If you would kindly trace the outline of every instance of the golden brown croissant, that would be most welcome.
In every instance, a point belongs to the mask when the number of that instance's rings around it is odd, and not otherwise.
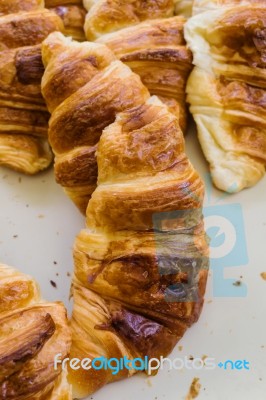
[[[107,45],[121,61],[125,62],[133,71],[139,74],[143,82],[152,94],[159,96],[161,100],[167,104],[172,112],[179,117],[181,127],[185,132],[187,120],[187,113],[185,101],[185,87],[188,75],[192,67],[191,52],[187,49],[183,33],[183,29],[185,21],[184,17],[172,17],[175,9],[175,1],[146,1],[102,0],[93,2],[83,2],[88,11],[84,29],[88,40],[96,40]]]
[[[80,233],[74,246],[75,276],[73,283],[74,308],[72,323],[73,342],[71,358],[122,357],[157,357],[168,354],[189,326],[198,319],[202,307],[208,268],[208,249],[202,219],[203,183],[184,153],[184,140],[177,119],[157,97],[151,97],[137,75],[119,61],[114,61],[111,53],[104,45],[93,43],[75,43],[54,32],[43,42],[42,49],[44,63],[46,68],[42,84],[43,94],[52,113],[49,132],[50,141],[56,153],[56,173],[62,158],[69,161],[66,177],[79,180],[93,169],[93,179],[97,174],[88,161],[85,168],[72,156],[84,150],[85,160],[100,138],[97,151],[98,173],[98,185],[87,207],[87,228]],[[115,376],[108,370],[70,371],[70,379],[77,397],[85,396],[109,382],[129,376],[136,372],[123,369]],[[76,66],[73,60],[79,63],[85,59],[79,81],[74,79]]]
[[[73,337],[71,356],[81,358],[88,357],[92,359],[101,357],[122,359],[126,355],[129,359],[138,358],[167,356],[189,326],[198,319],[202,307],[207,277],[207,247],[201,213],[203,190],[202,182],[184,154],[183,137],[176,118],[159,100],[152,98],[141,105],[117,115],[115,122],[103,131],[97,151],[97,158],[99,171],[98,186],[92,196],[87,209],[87,229],[79,234],[74,248],[75,274],[73,285],[74,306],[72,323]],[[135,371],[123,369],[114,377],[110,371],[70,371],[70,380],[78,397],[88,394],[105,384],[132,375]],[[84,316],[89,312],[92,317],[85,323]],[[160,219],[157,225],[156,216]]]
[[[131,25],[135,25],[145,20],[150,19],[167,18],[173,16],[175,7],[174,0],[99,0],[92,2],[91,0],[87,3],[86,0],[84,2],[85,7],[89,12],[86,18],[85,27],[86,36],[88,40],[94,40],[105,34],[117,31]]]
[[[41,300],[38,286],[30,277],[0,263],[0,322],[1,326],[0,345],[0,398],[12,400],[72,400],[72,390],[66,378],[66,373],[59,365],[57,369],[54,368],[54,358],[60,352],[63,357],[67,357],[70,349],[71,335],[64,306],[61,302],[49,303]]]
[[[135,72],[140,76],[142,81],[151,93],[160,97],[161,100],[167,104],[172,112],[179,116],[179,122],[182,130],[186,131],[187,114],[185,100],[185,90],[187,79],[192,67],[192,57],[191,52],[187,49],[183,33],[183,29],[185,21],[184,17],[173,17],[156,20],[146,21],[135,26],[123,29],[117,32],[103,36],[96,41],[106,44],[115,54],[119,59],[125,63]]]
[[[43,60],[46,68],[42,82],[42,92],[49,110],[52,114],[49,125],[49,140],[56,156],[55,163],[55,173],[57,181],[63,185],[69,195],[80,209],[85,212],[91,194],[96,187],[97,175],[97,164],[95,154],[97,144],[103,129],[114,121],[116,112],[141,104],[148,98],[149,94],[146,88],[142,85],[139,77],[131,72],[129,68],[122,63],[116,60],[112,52],[103,44],[73,42],[59,33],[55,33],[49,36],[43,43]]]
[[[266,156],[266,109],[265,105],[266,73],[265,44],[266,16],[266,3],[238,6],[222,7],[199,14],[188,21],[185,31],[185,35],[190,47],[194,54],[194,61],[195,67],[189,79],[187,89],[191,111],[197,124],[199,139],[206,157],[210,164],[213,181],[218,188],[230,192],[236,192],[246,187],[252,186],[265,174]]]
[[[19,12],[0,16],[0,23],[0,153],[0,164],[5,165],[26,173],[33,174],[47,168],[52,162],[52,153],[48,145],[47,136],[49,114],[42,96],[40,85],[44,68],[42,63],[40,43],[46,38],[48,34],[56,30],[63,30],[63,25],[61,19],[51,11],[45,10],[41,2],[31,1],[11,2],[9,10],[8,4],[5,0],[1,5],[0,9],[6,13],[23,10]]]

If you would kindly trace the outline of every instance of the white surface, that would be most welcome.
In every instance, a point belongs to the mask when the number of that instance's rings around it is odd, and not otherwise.
[[[191,356],[195,358],[206,355],[219,361],[245,359],[251,363],[251,371],[224,371],[218,368],[211,371],[184,370],[180,371],[161,371],[156,377],[147,379],[143,374],[125,381],[109,385],[91,397],[95,400],[133,400],[137,399],[142,400],[180,400],[185,398],[193,378],[198,376],[202,385],[198,399],[223,400],[264,400],[266,395],[266,283],[259,274],[266,271],[265,251],[266,247],[266,178],[255,187],[232,196],[226,196],[221,199],[222,193],[212,188],[210,199],[205,201],[210,205],[216,203],[223,204],[240,203],[243,209],[249,259],[249,265],[226,269],[226,276],[242,281],[247,287],[247,296],[243,298],[214,298],[212,292],[212,272],[210,273],[205,306],[199,322],[190,329],[179,344],[183,346],[182,352],[176,348],[170,358]],[[84,219],[65,195],[60,187],[55,184],[52,170],[35,177],[27,177],[0,167],[0,261],[6,263],[34,276],[41,286],[43,297],[49,300],[61,299],[69,306],[68,300],[70,277],[66,274],[72,271],[72,258],[71,249],[75,236],[83,226]],[[187,150],[194,164],[203,176],[207,172],[207,167],[192,131],[187,138]],[[56,282],[57,288],[51,287],[50,280]]]

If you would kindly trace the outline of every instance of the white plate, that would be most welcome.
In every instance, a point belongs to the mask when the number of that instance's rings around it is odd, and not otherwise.
[[[223,400],[266,400],[266,283],[259,274],[266,271],[266,178],[255,187],[235,195],[225,195],[211,187],[208,188],[209,198],[205,200],[206,207],[219,206],[222,211],[229,205],[238,203],[242,208],[249,261],[244,265],[224,269],[224,276],[243,283],[239,286],[231,285],[236,295],[246,287],[248,294],[244,297],[218,297],[213,294],[214,270],[211,270],[207,289],[205,306],[199,322],[192,327],[178,345],[172,354],[170,359],[189,357],[200,358],[204,355],[215,359],[216,363],[230,359],[233,361],[245,359],[250,362],[250,370],[224,370],[217,367],[213,370],[162,370],[156,377],[150,378],[141,375],[107,386],[91,397],[95,400],[136,400],[180,400],[185,398],[194,377],[199,377],[202,386],[198,399]],[[75,236],[84,225],[84,219],[54,180],[52,169],[36,177],[29,177],[1,168],[0,173],[0,260],[33,276],[41,286],[43,296],[48,300],[63,300],[70,310],[68,298],[70,283],[69,275],[73,267],[71,249]],[[193,130],[187,137],[187,153],[202,176],[207,173],[208,168],[201,152]],[[50,280],[56,283],[57,289],[51,285]],[[246,245],[242,242],[243,255]]]

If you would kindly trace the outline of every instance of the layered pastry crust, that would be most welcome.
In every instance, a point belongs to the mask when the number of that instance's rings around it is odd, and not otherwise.
[[[85,6],[89,12],[86,18],[85,27],[86,36],[88,40],[94,40],[105,34],[120,30],[131,25],[135,25],[147,19],[167,18],[174,15],[174,1],[172,0],[126,0],[114,0],[110,1],[106,0],[100,0],[93,2],[84,2]]]
[[[188,75],[192,68],[190,51],[186,47],[183,31],[185,17],[173,17],[176,7],[182,3],[172,1],[132,1],[117,0],[111,1],[103,0],[92,2],[83,2],[88,11],[84,28],[88,40],[96,40],[107,45],[121,61],[125,63],[135,72],[139,75],[151,94],[157,95],[180,120],[180,125],[185,133],[187,121],[187,114],[185,98],[185,87]]]
[[[30,11],[34,10],[41,9],[44,7],[44,0],[22,0],[24,1],[18,0],[11,0],[13,1],[7,0],[1,0],[0,3],[0,16],[1,16],[9,14],[14,14],[23,11]]]
[[[40,85],[44,68],[42,62],[40,43],[52,32],[58,30],[63,30],[63,24],[60,18],[53,12],[43,8],[43,2],[37,1],[8,2],[2,1],[0,7],[4,14],[0,18],[0,136],[0,164],[4,165],[28,174],[34,174],[46,168],[51,164],[53,157],[47,141],[47,135],[49,115],[41,91]]]
[[[187,24],[185,31],[185,36],[194,55],[194,62],[196,66],[189,79],[187,89],[188,101],[191,105],[191,111],[197,124],[200,142],[206,157],[210,164],[213,181],[218,188],[229,192],[236,192],[246,187],[254,185],[265,173],[266,156],[266,131],[265,94],[266,82],[264,33],[266,28],[266,5],[251,4],[247,6],[222,7],[217,10],[202,13],[192,18]]]
[[[208,272],[208,248],[202,218],[203,183],[184,153],[184,140],[176,118],[157,98],[151,98],[143,104],[116,116],[116,121],[104,130],[98,146],[97,157],[99,171],[98,184],[87,207],[87,228],[79,233],[74,246],[75,276],[73,283],[74,308],[72,323],[73,337],[72,356],[80,357],[85,353],[91,358],[99,357],[136,358],[167,356],[190,325],[198,320],[202,307]],[[123,368],[114,378],[110,371],[87,371],[71,372],[70,377],[76,396],[81,397],[89,394],[107,383],[130,376],[137,371]],[[86,322],[83,317],[89,312],[93,317]],[[79,388],[74,382],[80,382]]]
[[[70,348],[71,336],[64,306],[61,302],[49,303],[41,300],[38,286],[32,278],[0,263],[0,321],[1,325],[0,340],[0,397],[15,400],[19,399],[46,400],[72,400],[72,389],[66,379],[66,372],[62,371],[61,367],[54,369],[54,357],[61,352],[63,358],[67,357]]]
[[[192,55],[190,51],[187,47],[184,38],[183,29],[185,21],[184,17],[173,17],[156,20],[146,21],[135,26],[126,28],[114,33],[102,36],[97,42],[106,44],[115,54],[119,59],[125,63],[136,73],[140,76],[142,81],[152,95],[156,95],[160,97],[162,101],[166,102],[172,112],[178,116],[181,128],[185,133],[187,119],[185,97],[184,95],[187,79],[192,67]]]
[[[176,116],[155,96],[151,97],[139,77],[120,61],[116,60],[110,49],[99,43],[75,43],[58,33],[53,33],[43,42],[42,49],[45,71],[42,83],[42,91],[52,114],[49,126],[49,140],[56,154],[56,174],[79,206],[85,207],[89,190],[94,189],[86,211],[87,228],[78,235],[74,247],[75,268],[72,289],[74,300],[72,323],[73,341],[71,356],[78,359],[101,357],[154,357],[168,354],[190,325],[198,319],[202,308],[208,270],[208,248],[202,219],[203,183],[184,153],[184,139]],[[97,370],[93,369],[87,370],[70,371],[70,380],[74,387],[74,397],[85,397],[105,384],[131,375],[137,371],[123,369],[116,375],[105,369]],[[75,79],[75,67],[82,64],[80,77]]]
[[[148,91],[142,84],[139,77],[131,72],[127,66],[116,60],[114,55],[105,45],[93,43],[80,43],[74,42],[60,34],[54,34],[49,36],[43,44],[43,58],[46,68],[42,83],[42,91],[49,110],[52,114],[49,125],[49,139],[56,157],[55,162],[55,172],[57,181],[62,184],[67,192],[81,210],[85,212],[90,196],[96,187],[97,177],[97,164],[95,154],[98,141],[103,129],[114,121],[116,112],[132,107],[145,101],[149,95]],[[75,73],[78,68],[79,74]]]

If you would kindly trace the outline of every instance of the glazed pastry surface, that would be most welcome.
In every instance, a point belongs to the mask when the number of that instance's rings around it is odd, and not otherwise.
[[[195,16],[188,21],[185,30],[185,36],[194,56],[193,61],[195,67],[190,76],[187,87],[188,99],[191,111],[197,124],[199,138],[205,155],[209,162],[214,183],[219,189],[230,192],[236,192],[255,184],[265,175],[266,155],[266,114],[265,100],[266,76],[265,51],[266,3],[255,4],[249,1],[249,5],[231,6],[221,6],[217,9],[208,11]]]
[[[99,43],[76,43],[58,33],[53,33],[43,42],[42,49],[45,71],[42,83],[42,91],[52,116],[49,125],[49,139],[56,155],[56,175],[73,197],[77,205],[83,210],[87,207],[86,215],[87,227],[78,235],[74,247],[75,268],[72,289],[74,304],[72,320],[73,344],[70,357],[82,359],[88,357],[92,359],[101,356],[111,358],[167,355],[192,323],[196,322],[201,312],[208,272],[208,248],[202,217],[204,184],[184,153],[184,139],[177,117],[155,96],[151,96],[139,77],[120,61],[116,60],[110,49]],[[123,369],[115,376],[108,370],[70,371],[70,380],[74,388],[74,396],[83,397],[95,391],[105,384],[131,375],[137,371]],[[75,70],[79,64],[82,72],[76,80]]]
[[[61,353],[64,358],[68,356],[71,342],[71,334],[67,319],[66,311],[62,303],[58,302],[52,303],[46,302],[40,298],[39,288],[35,281],[30,277],[21,273],[16,270],[0,263],[0,393],[1,399],[20,400],[72,400],[72,389],[66,379],[66,372],[62,371],[61,367],[54,369],[54,359],[57,354]]]
[[[41,91],[40,84],[44,69],[42,62],[40,43],[52,32],[58,30],[63,30],[63,24],[61,20],[54,12],[45,9],[42,1],[30,1],[12,2],[0,1],[0,8],[0,139],[0,164],[28,174],[34,174],[45,169],[51,164],[53,157],[47,141],[47,135],[49,115]]]

